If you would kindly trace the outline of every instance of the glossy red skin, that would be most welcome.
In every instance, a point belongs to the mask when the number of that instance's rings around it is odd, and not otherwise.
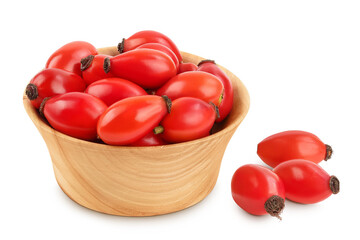
[[[160,124],[164,129],[164,133],[161,133],[161,137],[167,142],[172,143],[176,143],[188,141],[208,136],[213,125],[215,121],[216,115],[214,107],[207,103],[199,99],[190,97],[185,97],[176,99],[172,102],[172,106],[170,114],[166,115]]]
[[[114,77],[112,73],[111,72],[107,73],[105,73],[103,68],[104,60],[106,57],[110,57],[111,56],[100,54],[96,55],[95,55],[91,65],[86,69],[82,71],[82,76],[87,85],[89,85],[94,82],[102,79]]]
[[[134,146],[159,146],[169,144],[163,140],[160,136],[159,134],[153,134],[155,133],[151,130],[149,133],[142,138],[131,144],[129,145]]]
[[[73,137],[85,140],[97,140],[97,131],[96,133],[97,122],[101,114],[107,109],[107,105],[97,98],[89,94],[77,92],[72,92],[56,96],[46,101],[43,112],[46,119],[53,128],[63,133]]]
[[[149,49],[138,49],[120,54],[111,58],[110,59],[110,72],[115,76],[129,80],[137,84],[146,89],[155,89],[160,87],[167,81],[176,75],[177,71],[176,67],[174,63],[170,57],[166,54],[157,50]]]
[[[167,107],[164,99],[161,97],[153,95],[147,95],[145,96],[138,96],[124,99],[117,102],[112,105],[103,113],[98,122],[97,131],[99,136],[105,143],[113,145],[128,145],[133,143],[144,137],[147,134],[155,127],[159,124],[162,119],[167,113]]]
[[[38,109],[40,105],[44,98],[66,93],[69,92],[83,92],[86,87],[84,80],[78,75],[64,70],[53,68],[48,68],[50,69],[45,69],[36,74],[30,82],[31,83],[37,86],[38,96],[35,100],[31,100],[31,104]]]
[[[237,205],[247,212],[254,215],[263,215],[268,214],[264,207],[266,201],[271,197],[275,195],[280,197],[285,200],[285,191],[284,186],[281,179],[273,172],[269,169],[260,165],[252,164],[244,165],[236,170],[232,178],[231,184],[231,188],[232,196]]]
[[[262,160],[271,167],[275,167],[279,164],[286,161],[294,159],[305,159],[317,163],[321,162],[325,158],[326,152],[326,146],[318,137],[311,133],[303,131],[297,131],[286,131],[275,134],[268,137],[263,140],[258,144],[257,153]]]
[[[181,54],[179,50],[175,44],[170,38],[163,34],[162,33],[150,30],[146,30],[144,31],[140,31],[134,34],[128,38],[124,40],[124,52],[126,52],[134,49],[141,45],[145,44],[146,43],[158,43],[163,45],[171,49],[177,57],[179,62],[182,62],[182,58]]]
[[[168,96],[172,101],[181,97],[193,97],[198,98],[208,103],[211,102],[218,106],[223,90],[223,86],[221,82],[218,78],[211,74],[205,72],[196,71],[186,72],[177,75],[164,84],[163,86],[156,91],[156,95],[164,95]]]
[[[177,57],[172,50],[164,45],[157,43],[148,43],[141,45],[135,49],[151,49],[160,51],[168,55],[173,61],[177,69],[179,68],[179,61]]]
[[[196,71],[198,68],[198,66],[192,63],[188,62],[189,63],[180,63],[178,69],[178,74],[181,73],[191,71]]]
[[[69,71],[77,74],[81,76],[80,62],[82,58],[86,57],[89,55],[96,55],[98,54],[97,50],[94,46],[87,42],[81,41],[75,41],[67,44],[63,46],[54,52],[47,61],[45,68],[57,68]]]
[[[299,203],[308,204],[316,203],[322,201],[332,195],[332,192],[329,185],[330,178],[331,176],[317,164],[306,160],[301,159],[297,159],[284,162],[280,164],[273,170],[282,180],[284,184],[286,192],[286,198]]]
[[[92,95],[97,97],[103,101],[103,102],[109,106],[118,101],[126,98],[136,96],[147,95],[147,92],[142,88],[134,83],[124,79],[120,78],[107,78],[105,79],[99,80],[91,84],[86,88],[85,92]]]
[[[216,122],[220,122],[224,120],[227,117],[231,110],[233,105],[233,92],[234,92],[231,80],[229,78],[225,73],[225,72],[218,67],[213,61],[207,61],[209,62],[204,61],[206,62],[201,63],[199,67],[198,66],[198,71],[202,71],[207,72],[214,75],[219,78],[222,83],[224,87],[223,98],[221,103],[219,106],[219,111],[220,117],[216,119]]]

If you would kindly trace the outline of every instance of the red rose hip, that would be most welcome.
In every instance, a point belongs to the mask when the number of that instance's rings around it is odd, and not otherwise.
[[[105,58],[104,64],[103,66],[106,73],[110,72],[112,74],[116,77],[123,78],[133,82],[146,89],[155,89],[161,86],[171,78],[176,75],[177,71],[176,67],[172,59],[166,54],[160,51],[151,49],[136,49],[131,51],[123,53],[113,57]]]
[[[172,100],[183,97],[191,97],[198,98],[208,103],[211,102],[218,106],[221,103],[223,91],[223,85],[219,79],[215,76],[211,74],[205,72],[197,71],[190,71],[188,72],[180,73],[175,76],[167,82],[160,88],[156,91],[156,95],[166,95]]]
[[[94,55],[98,54],[97,49],[91,44],[87,42],[81,41],[75,41],[64,45],[54,52],[48,59],[46,64],[46,68],[57,68],[65,70],[72,72],[81,76],[81,59],[86,57],[90,55]]]
[[[120,78],[109,78],[100,80],[94,82],[87,87],[85,91],[87,93],[97,97],[104,101],[104,103],[109,106],[118,101],[130,97],[139,96],[143,95],[147,95],[147,92],[139,86],[134,83],[124,79]]]
[[[198,68],[198,66],[190,62],[186,62],[188,63],[180,63],[178,69],[178,74],[185,72],[192,71],[196,71]]]
[[[73,92],[55,96],[51,98],[45,99],[40,107],[40,113],[42,113],[53,128],[63,133],[73,137],[85,140],[96,140],[97,136],[96,128],[98,120],[101,114],[106,110],[107,106],[105,103],[96,97],[86,93],[74,92]]]
[[[199,99],[190,97],[182,97],[184,98],[179,98],[173,101],[172,104],[171,112],[165,116],[161,122],[159,127],[155,128],[154,131],[156,134],[160,134],[161,136],[166,142],[173,143],[183,142],[193,140],[204,137],[209,135],[211,129],[215,121],[217,112],[216,107]]]
[[[171,103],[168,98],[154,95],[146,95],[144,96],[137,96],[124,99],[117,102],[110,106],[101,116],[98,122],[97,129],[98,135],[105,143],[113,145],[129,145],[139,140],[149,133],[153,128],[157,126],[167,113],[170,111]]]
[[[285,192],[284,186],[281,179],[272,171],[264,166],[253,164],[247,164],[237,169],[232,178],[231,185],[232,197],[239,207],[251,214],[256,215],[264,215],[268,214],[280,218],[279,215],[284,208]]]
[[[86,87],[84,80],[77,74],[60,69],[52,68],[48,68],[50,69],[45,69],[38,73],[34,77],[26,87],[26,94],[31,103],[34,107],[38,109],[40,105],[44,98],[66,93],[69,92],[83,92]]]
[[[220,116],[216,121],[216,122],[220,122],[222,121],[227,117],[231,110],[233,105],[233,88],[232,83],[230,79],[221,68],[216,65],[215,61],[211,60],[202,60],[198,65],[198,71],[203,71],[212,74],[217,77],[219,78],[219,79],[222,83],[224,87],[224,92],[223,92],[221,104],[219,106],[219,112]]]
[[[258,156],[267,164],[272,167],[275,167],[282,162],[294,159],[303,159],[311,161],[315,163],[319,163],[323,160],[327,160],[331,157],[332,153],[332,148],[328,145],[324,144],[318,137],[311,133],[303,131],[285,131],[270,136],[261,141],[258,145],[257,152]]]
[[[275,167],[273,171],[281,178],[284,184],[286,193],[286,198],[293,201],[305,204],[309,204],[316,203],[322,201],[327,198],[333,194],[337,194],[340,189],[340,182],[335,176],[331,176],[317,164],[313,162],[307,160],[299,159],[284,162]]]
[[[167,143],[157,134],[156,134],[151,130],[149,133],[142,138],[131,144],[129,145],[134,146],[155,146],[166,145]]]
[[[118,45],[118,51],[121,53],[127,52],[136,48],[141,45],[142,45],[146,43],[158,43],[163,45],[167,47],[172,50],[177,57],[179,62],[182,62],[182,57],[180,52],[175,44],[170,38],[163,34],[162,33],[151,30],[143,30],[145,31],[140,31],[134,34],[128,38],[127,39],[123,39]]]
[[[164,45],[157,43],[146,43],[142,45],[141,45],[135,49],[150,49],[157,50],[163,52],[169,56],[173,61],[177,69],[178,69],[179,65],[179,61],[177,57],[172,50]]]

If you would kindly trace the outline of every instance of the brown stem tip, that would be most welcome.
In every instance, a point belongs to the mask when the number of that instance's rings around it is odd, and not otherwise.
[[[103,68],[106,74],[107,73],[110,71],[111,67],[110,59],[111,58],[107,57],[104,59]]]
[[[125,38],[123,38],[121,42],[118,44],[117,49],[120,54],[124,52],[124,48]]]
[[[44,112],[44,108],[46,103],[50,98],[51,97],[48,97],[44,98],[40,105],[39,110],[39,112],[42,117],[45,117]]]
[[[331,176],[330,179],[329,183],[330,187],[331,190],[333,194],[335,194],[339,193],[340,189],[340,183],[337,177],[335,176]]]
[[[272,216],[276,217],[281,220],[280,214],[285,206],[284,199],[279,196],[275,195],[273,195],[266,201],[264,206],[267,213],[268,213]]]
[[[216,115],[216,119],[220,118],[220,114],[219,109],[213,102],[209,102],[209,103],[214,109]]]
[[[201,64],[206,63],[211,63],[216,64],[214,60],[206,59],[205,60],[201,60],[198,64],[197,66],[199,67]]]
[[[95,56],[94,55],[90,55],[86,57],[81,59],[80,64],[81,62],[81,68],[80,66],[81,71],[83,71],[90,67],[92,63]]]
[[[326,161],[331,158],[332,154],[333,154],[333,150],[331,146],[326,144],[325,143],[326,149],[325,161]]]
[[[25,92],[29,100],[35,100],[38,96],[38,90],[36,85],[31,83],[29,83],[26,88]]]
[[[167,107],[167,112],[170,113],[171,111],[172,103],[171,99],[167,96],[165,95],[160,96],[164,99]]]

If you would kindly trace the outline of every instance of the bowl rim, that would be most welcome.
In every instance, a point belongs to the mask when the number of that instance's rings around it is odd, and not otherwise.
[[[236,117],[232,123],[220,130],[208,136],[201,138],[189,141],[177,143],[173,143],[165,145],[155,146],[136,146],[110,145],[103,143],[94,142],[80,139],[67,135],[56,130],[49,125],[43,117],[41,117],[37,110],[33,107],[30,101],[27,97],[24,90],[23,97],[23,104],[27,113],[36,126],[41,128],[49,133],[54,135],[67,141],[82,145],[83,146],[87,145],[90,148],[95,147],[102,147],[109,150],[118,149],[158,149],[169,148],[167,149],[175,148],[184,147],[198,143],[210,141],[229,132],[238,127],[247,114],[249,110],[250,104],[250,99],[249,94],[245,86],[239,78],[233,74],[235,78],[235,81],[238,81],[238,85],[241,86],[244,95],[246,95],[242,97],[245,98],[247,103],[245,106],[244,111]],[[206,59],[196,55],[181,51],[180,51],[182,55],[187,55],[195,57],[201,59]],[[233,73],[221,65],[217,64],[223,71]],[[107,47],[103,48],[99,48],[100,51],[106,49],[115,48],[113,47]]]

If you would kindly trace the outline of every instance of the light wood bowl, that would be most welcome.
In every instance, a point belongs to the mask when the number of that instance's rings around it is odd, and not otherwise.
[[[213,189],[217,180],[223,155],[227,145],[237,128],[247,114],[249,107],[249,95],[244,85],[236,76],[226,69],[221,67],[231,79],[234,87],[234,105],[232,111],[224,123],[218,126],[217,132],[207,137],[187,142],[162,146],[144,147],[113,146],[81,140],[63,134],[51,128],[32,106],[24,94],[23,101],[27,113],[41,134],[47,145],[51,158],[56,179],[61,189],[73,200],[84,207],[100,212],[114,215],[131,216],[149,216],[170,213],[187,208],[199,202],[207,196]],[[188,53],[182,52],[184,62],[192,62],[196,64],[203,58]],[[117,55],[116,47],[100,48],[98,53]]]

